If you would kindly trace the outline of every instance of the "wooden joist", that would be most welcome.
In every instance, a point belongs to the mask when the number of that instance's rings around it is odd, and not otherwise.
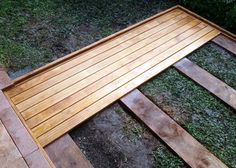
[[[234,54],[236,54],[236,42],[229,38],[221,34],[219,35],[212,40],[212,41],[220,46],[233,53]]]
[[[121,97],[121,102],[126,106],[143,122],[156,134],[171,148],[189,165],[194,168],[226,168],[227,166],[223,163],[210,152],[202,145],[187,132],[173,120],[164,112],[143,95],[140,91],[136,89],[122,98]]]
[[[230,106],[235,109],[236,109],[236,91],[232,88],[205,70],[193,63],[189,60],[186,57],[175,64],[174,63],[174,67],[187,76],[199,84],[203,87],[222,100]]]
[[[6,129],[0,119],[0,159],[1,167],[4,168],[28,168],[28,167],[21,154],[15,145],[13,141],[8,133]]]
[[[56,140],[47,146],[46,145],[45,149],[50,158],[53,162],[56,167],[57,168],[93,168],[93,167],[89,161],[87,159],[82,152],[75,143],[70,136],[71,135],[66,134],[65,135]]]

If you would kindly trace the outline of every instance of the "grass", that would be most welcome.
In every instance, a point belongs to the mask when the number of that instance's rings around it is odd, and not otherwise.
[[[223,50],[215,44],[213,43],[209,43],[205,45],[200,49],[193,53],[189,56],[189,59],[203,68],[212,74],[216,76],[235,89],[236,89],[236,69],[235,71],[236,63],[236,59],[235,55],[232,54]]]
[[[165,2],[153,0],[143,0],[139,1],[131,0],[119,0],[115,1],[103,0],[74,1],[54,0],[44,0],[40,1],[36,0],[20,0],[16,1],[10,0],[3,0],[0,4],[1,9],[0,14],[0,64],[12,70],[16,71],[28,66],[34,68],[38,67],[73,51],[88,45],[89,44],[113,33],[117,31],[150,16],[177,3],[170,0]]]
[[[156,103],[160,107],[165,111],[173,118],[182,126],[194,137],[204,145],[220,159],[230,167],[236,168],[236,162],[234,157],[236,154],[236,138],[236,116],[233,110],[226,106],[221,101],[214,97],[212,95],[189,79],[180,74],[176,69],[170,68],[160,75],[144,85],[140,88],[142,92]]]
[[[17,71],[29,66],[35,68],[43,65],[66,54],[83,47],[89,44],[154,14],[176,4],[175,1],[142,0],[138,1],[132,0],[119,0],[115,1],[105,0],[71,1],[57,0],[20,0],[16,1],[10,0],[2,0],[0,4],[0,64],[13,71]],[[151,81],[141,87],[142,92],[148,96],[211,151],[224,162],[231,167],[236,167],[236,162],[234,158],[236,154],[235,143],[236,145],[236,118],[232,110],[223,104],[203,89],[173,69],[169,69]],[[213,44],[207,44],[189,57],[191,60],[221,79],[234,88],[236,88],[236,61],[227,52],[223,52],[220,48]],[[158,147],[152,152],[158,167],[183,167],[184,162],[163,145]],[[130,127],[135,123],[131,122],[127,122],[126,128],[130,134],[135,134],[139,139],[145,130],[141,126]]]
[[[119,106],[115,108],[115,112],[121,115],[125,116],[123,127],[124,130],[128,136],[129,140],[133,143],[144,140],[146,138],[148,138],[150,142],[151,141],[155,142],[155,145],[152,154],[155,163],[154,167],[163,168],[167,168],[165,167],[172,168],[182,168],[186,167],[186,164],[178,156],[171,151],[161,139],[157,138],[153,134],[142,122],[138,121],[134,118],[126,114],[123,114],[126,112]]]

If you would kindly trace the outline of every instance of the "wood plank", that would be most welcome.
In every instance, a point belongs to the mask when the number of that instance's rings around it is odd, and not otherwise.
[[[69,61],[69,60],[74,58],[77,55],[85,52],[105,43],[111,39],[116,38],[116,37],[124,34],[129,31],[131,31],[136,28],[147,23],[148,22],[153,20],[157,18],[163,16],[161,15],[166,15],[170,13],[178,11],[181,12],[183,12],[177,8],[180,8],[177,6],[175,6],[168,9],[150,17],[142,21],[128,27],[120,31],[106,37],[87,46],[77,51],[73,52],[69,54],[64,57],[60,58],[55,61],[48,64],[29,73],[18,78],[14,80],[14,85],[10,86],[9,88],[20,84],[32,79],[32,77],[39,75],[51,70],[52,67],[52,70],[55,66],[56,67],[62,63]]]
[[[6,168],[14,167],[15,168],[26,168],[28,167],[24,160],[23,161],[22,156],[15,145],[13,141],[8,133],[1,120],[0,121],[0,159],[1,167]]]
[[[176,8],[182,10],[195,17],[196,18],[197,18],[211,26],[220,31],[221,31],[221,33],[233,40],[235,41],[236,39],[236,35],[230,32],[225,29],[223,29],[223,28],[208,20],[195,13],[180,5],[175,6],[178,7]]]
[[[46,73],[39,74],[35,76],[31,79],[19,84],[12,88],[10,89],[8,93],[9,97],[12,97],[30,88],[35,85],[40,83],[45,80],[47,80],[60,73],[74,66],[74,64],[71,62],[75,61],[75,62],[81,59],[81,55],[79,58],[73,58],[73,57],[78,56],[78,54],[83,55],[87,55],[87,53],[90,53],[91,57],[86,56],[86,60],[88,57],[88,59],[93,57],[97,54],[99,54],[129,39],[133,37],[134,37],[142,32],[144,32],[152,27],[146,27],[144,23],[149,22],[153,27],[181,14],[182,12],[179,10],[174,10],[169,13],[167,13],[164,15],[157,15],[161,17],[152,17],[152,18],[140,23],[135,26],[131,26],[127,32],[127,30],[123,30],[119,32],[101,40],[100,41],[100,42],[95,43],[90,46],[86,47],[85,48],[70,54],[65,57],[70,58],[71,56],[73,59],[66,62],[65,59],[60,59],[60,61],[56,61],[57,64],[57,62],[61,62],[62,64],[59,66],[52,67],[52,69]],[[109,46],[106,45],[110,42]],[[26,78],[27,77],[23,77],[20,81],[24,78]],[[46,67],[44,68],[40,68],[43,69],[48,68]],[[63,62],[61,61],[63,60],[65,61]],[[49,74],[47,73],[50,72]]]
[[[90,84],[101,78],[103,85],[107,84],[107,83],[111,82],[112,78],[118,77],[124,74],[136,67],[142,64],[146,61],[150,59],[154,56],[166,50],[180,41],[197,31],[204,27],[204,25],[200,25],[193,28],[189,30],[189,26],[186,25],[185,27],[182,27],[171,33],[169,35],[159,39],[144,49],[134,53],[129,56],[128,59],[124,58],[117,62],[92,75],[85,79],[80,81],[76,84],[49,98],[26,110],[22,112],[22,115],[26,120],[43,110],[46,109],[52,105],[58,102],[80,90],[87,86],[91,88],[90,90],[84,91],[80,91],[83,93],[76,93],[77,96],[73,96],[69,102],[74,100],[78,100],[80,96],[85,96],[92,93],[92,86],[88,86]],[[99,84],[94,86],[93,90],[98,89]],[[61,108],[66,107],[65,100],[62,105]],[[190,26],[194,26],[198,23],[194,23],[194,24]],[[163,45],[162,44],[167,41],[169,41]],[[184,34],[178,34],[182,32]],[[117,71],[121,71],[118,74]],[[176,38],[179,40],[177,42]],[[184,32],[186,30],[189,31]],[[106,76],[103,78],[101,77]]]
[[[222,47],[236,55],[236,41],[234,41],[227,37],[221,34],[219,35],[215,38],[212,40],[212,41]]]
[[[160,27],[156,29],[154,33],[147,36],[145,35],[141,42],[139,38],[138,39],[139,41],[128,48],[117,52],[114,48],[96,57],[94,57],[87,61],[61,74],[56,76],[56,78],[53,78],[34,87],[12,98],[12,100],[17,106],[21,111],[28,108],[41,100],[43,100],[52,95],[57,93],[62,90],[70,86],[83,79],[89,75],[94,73],[129,55],[139,50],[158,39],[170,32],[181,26],[182,26],[192,20],[191,18],[186,18],[168,28],[163,29],[163,28],[159,29]],[[44,91],[45,87],[46,87],[50,87]],[[59,81],[58,80],[62,82],[54,83]],[[133,40],[138,40],[134,38]],[[49,86],[54,85],[51,87]],[[21,108],[24,107],[24,109]],[[127,46],[129,45],[124,45]]]
[[[194,168],[226,168],[227,166],[223,163],[195,139],[164,112],[154,104],[139,91],[137,89],[122,98],[121,97],[121,102],[126,106],[140,119],[156,134],[172,149],[187,163]]]
[[[151,53],[141,56],[140,59],[136,59],[135,61],[129,63],[128,59],[123,61],[126,65],[102,78],[97,81],[96,80],[96,77],[106,74],[106,71],[101,71],[101,73],[90,76],[91,77],[86,80],[80,81],[74,88],[70,89],[70,90],[74,91],[79,90],[78,92],[72,95],[66,99],[48,108],[47,107],[48,102],[52,103],[56,103],[54,99],[47,99],[42,107],[47,108],[47,109],[41,112],[35,116],[26,121],[30,128],[32,128],[63,110],[89,95],[118,78],[139,66],[140,66],[149,60],[153,58],[153,56],[160,54],[160,53],[165,51],[173,45],[179,43],[175,40],[177,39],[172,39],[167,43],[158,47]],[[187,36],[192,33],[200,30],[201,28],[197,26],[193,29],[189,30],[182,34],[178,36],[178,40],[184,39]],[[25,118],[26,119],[31,116],[39,110],[37,109],[32,109],[28,111],[28,114],[24,112],[22,114]],[[67,94],[62,92],[63,93],[56,96],[57,97],[63,99],[63,97]],[[95,80],[96,82],[93,83],[87,87],[83,89],[81,89],[85,84],[85,86],[94,81]],[[163,40],[162,38],[158,41],[162,42],[169,39],[168,38],[164,38]],[[111,65],[111,69],[115,67],[115,65]],[[137,54],[134,54],[135,57],[137,57]],[[184,31],[183,27],[181,30]]]
[[[214,76],[209,73],[205,70],[193,63],[189,60],[186,58],[183,59],[175,64],[174,67],[187,76],[199,84],[203,87],[222,100],[227,104],[233,108],[236,109],[236,91],[232,88]]]
[[[107,106],[120,98],[127,93],[132,90],[159,73],[171,65],[187,55],[219,34],[219,31],[215,30],[211,31],[211,32],[199,37],[195,34],[196,35],[191,38],[193,40],[192,43],[179,51],[175,51],[175,53],[170,57],[164,61],[155,66],[150,66],[148,71],[145,72],[141,74],[135,78],[133,78],[121,87],[116,89],[112,93],[108,94],[100,99],[95,103],[79,112],[77,110],[73,111],[69,111],[68,116],[69,114],[70,118],[67,117],[67,118],[64,122],[50,130],[49,130],[39,137],[38,138],[38,139],[42,146],[46,145],[57,138],[61,136],[68,131],[79,124],[95,114]],[[163,55],[159,55],[159,57],[163,57]],[[41,133],[41,130],[38,132]],[[63,117],[65,117],[64,114]]]
[[[90,73],[94,73],[104,67],[109,65],[126,56],[136,51],[168,33],[168,31],[174,30],[174,27],[177,28],[186,23],[192,19],[186,15],[180,15],[180,18],[175,18],[175,20],[171,20],[162,24],[158,25],[158,26],[135,37],[117,46],[98,55],[96,55],[89,59],[89,53],[85,56],[81,58],[79,56],[78,60],[72,61],[70,62],[78,64],[78,65],[54,77],[31,88],[23,92],[12,98],[12,101],[19,106],[21,106],[20,102],[24,101],[22,106],[25,106],[26,106],[28,98],[37,100],[41,100],[46,98],[51,95],[58,92],[71,85],[82,79],[78,77],[80,73],[84,73],[90,70]],[[28,106],[33,105],[29,99]],[[168,28],[170,29],[165,29]]]
[[[38,137],[40,136],[49,130],[62,122],[73,115],[80,110],[89,106],[97,101],[106,95],[120,87],[132,79],[143,73],[163,60],[167,58],[177,51],[178,51],[190,44],[195,40],[208,33],[214,29],[210,27],[207,27],[203,29],[185,39],[174,38],[178,44],[175,45],[161,54],[155,53],[159,50],[152,50],[154,51],[150,53],[157,57],[155,57],[138,67],[130,71],[121,77],[106,85],[106,86],[91,94],[84,99],[66,109],[60,113],[41,124],[32,129],[34,136]]]
[[[5,69],[0,66],[0,90],[1,90],[6,87],[12,84],[12,83],[9,77],[5,72]]]
[[[30,134],[26,129],[21,121],[18,117],[14,110],[12,108],[8,101],[8,100],[5,96],[1,90],[0,93],[0,118],[17,147],[20,151],[23,156],[23,157],[31,153],[36,150],[37,150],[38,147],[34,141]]]
[[[87,159],[79,148],[68,134],[65,134],[65,135],[45,147],[45,149],[48,154],[50,158],[53,162],[57,168],[93,168],[93,167],[89,161]]]

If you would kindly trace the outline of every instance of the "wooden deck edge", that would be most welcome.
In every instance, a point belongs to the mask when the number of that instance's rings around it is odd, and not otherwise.
[[[213,42],[227,50],[236,55],[236,41],[234,41],[229,38],[228,37],[221,34],[219,35],[212,40]]]
[[[234,109],[236,109],[236,90],[235,90],[217,78],[208,72],[192,62],[189,59],[185,58],[174,64],[174,67],[188,77],[196,82],[203,87],[216,96]]]
[[[27,164],[30,168],[34,168],[36,165],[40,165],[45,168],[49,168],[50,167],[54,168],[55,167],[45,152],[39,144],[37,144],[31,133],[25,126],[19,118],[17,114],[16,114],[7,98],[2,91],[2,89],[0,89],[0,118],[7,130],[16,145]],[[9,77],[2,67],[0,70],[1,77],[0,84],[3,87],[10,84],[11,82],[10,78]],[[38,157],[33,157],[36,155]]]
[[[92,164],[90,162],[85,156],[79,148],[72,139],[69,134],[65,134],[65,135],[56,140],[44,148],[47,153],[57,168],[93,168]]]
[[[43,71],[59,64],[62,63],[62,62],[72,58],[79,54],[80,54],[97,46],[119,35],[123,34],[128,31],[137,27],[143,24],[169,12],[173,10],[178,8],[178,5],[161,12],[146,19],[142,21],[132,25],[115,33],[93,43],[81,49],[71,53],[63,57],[56,60],[41,67],[26,74],[14,80],[12,84],[4,88],[5,89],[6,89],[15,85],[16,84],[21,82],[21,81],[31,77],[34,75],[39,73]]]
[[[140,119],[172,149],[188,164],[192,167],[202,167],[215,168],[217,167],[224,168],[228,167],[223,163],[195,139],[186,131],[173,120],[169,116],[143,95],[140,91],[136,89],[122,98],[121,97],[121,102],[126,106]]]
[[[188,13],[193,16],[194,16],[199,19],[207,23],[220,31],[222,31],[220,32],[231,39],[231,40],[236,41],[236,35],[230,32],[214,23],[210,21],[195,13],[187,9],[180,5],[177,5],[176,7],[183,10],[184,11]]]
[[[104,38],[85,47],[81,49],[71,53],[63,57],[56,60],[28,73],[27,74],[17,78],[18,79],[13,80],[13,83],[8,86],[7,86],[3,89],[6,89],[15,85],[16,84],[21,82],[21,81],[31,77],[36,74],[40,73],[43,71],[59,64],[62,62],[72,58],[79,54],[84,52],[111,39],[128,31],[147,22],[167,13],[175,9],[180,9],[201,20],[207,23],[217,29],[221,31],[221,33],[230,38],[231,40],[236,41],[236,35],[224,29],[210,21],[183,7],[179,5],[177,5],[157,14],[153,16],[135,24],[126,28],[111,35]]]

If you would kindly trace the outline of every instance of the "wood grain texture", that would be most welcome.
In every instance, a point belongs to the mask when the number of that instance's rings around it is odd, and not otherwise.
[[[57,63],[44,71],[40,71],[40,73],[23,80],[23,78],[14,86],[5,89],[4,92],[8,97],[12,105],[19,116],[24,123],[31,132],[33,136],[40,145],[45,146],[71,129],[92,116],[121,97],[137,87],[184,57],[188,54],[218,35],[220,32],[212,27],[181,10],[177,9],[173,9],[166,13],[148,20],[122,33],[95,45],[89,49],[79,52],[75,52],[76,56],[64,60],[64,62]]]
[[[232,88],[214,76],[209,73],[205,70],[193,63],[189,60],[186,57],[175,64],[174,67],[187,76],[196,82],[209,91],[227,104],[236,110],[236,91]]]
[[[121,102],[126,106],[143,122],[156,134],[172,149],[188,164],[193,168],[226,168],[227,166],[223,163],[211,153],[195,139],[187,132],[173,120],[164,112],[154,104],[139,91],[136,89],[122,98],[121,97]]]
[[[53,162],[56,167],[59,168],[93,168],[93,167],[89,161],[87,159],[79,148],[68,134],[65,134],[65,135],[53,142],[45,147],[45,149],[50,158]]]
[[[178,42],[174,39],[170,41],[164,45],[160,45],[164,43],[163,42],[167,41],[177,35],[173,34],[169,34],[169,36],[165,37],[159,39],[153,43],[150,47],[154,48],[155,50],[148,52],[150,49],[143,50],[140,52],[132,54],[129,59],[123,59],[115,63],[92,75],[85,79],[80,81],[76,84],[49,98],[26,110],[22,112],[22,115],[26,120],[29,119],[30,120],[26,122],[31,122],[37,124],[33,119],[34,118],[39,118],[34,120],[40,120],[39,115],[43,119],[47,118],[48,113],[48,117],[52,116],[57,113],[58,110],[62,110],[70,106],[77,101],[81,99],[94,92],[103,86],[124,75],[133,69],[136,68],[152,58],[159,53],[163,52]],[[178,36],[179,41],[180,40],[190,33],[194,33],[192,31],[196,31],[201,28],[196,28],[192,30]],[[186,28],[183,27],[179,30],[184,31]],[[30,118],[36,114],[38,115],[31,119]]]
[[[26,163],[22,157],[22,156],[18,150],[10,136],[7,131],[0,119],[0,159],[1,167],[4,168],[28,168],[27,164]]]
[[[52,129],[47,131],[41,136],[37,138],[43,147],[55,139],[59,137],[82,122],[94,115],[104,108],[120,98],[121,97],[137,87],[143,83],[150,79],[182,58],[199,47],[219,34],[218,30],[213,30],[213,31],[207,34],[201,38],[197,40],[190,45],[181,50],[173,55],[169,58],[155,66],[154,66],[147,71],[143,73],[137,77],[132,79],[126,83],[121,87],[118,88],[109,94],[101,98],[90,106],[86,108],[82,109],[82,111],[71,110],[65,114],[68,116],[66,117],[71,116],[66,121],[63,113],[60,113],[64,121]],[[44,131],[48,128],[41,125],[42,127],[37,130],[40,135],[42,130]],[[103,94],[103,91],[100,91],[98,95]],[[138,72],[139,68],[135,70]],[[84,104],[81,105],[84,107]],[[79,108],[81,109],[80,105]]]
[[[81,80],[89,76],[110,65],[114,65],[118,60],[128,57],[132,54],[136,53],[141,50],[145,50],[147,48],[146,45],[150,45],[163,36],[174,30],[178,28],[191,21],[191,18],[187,18],[170,27],[172,30],[166,29],[162,31],[157,30],[158,32],[146,38],[131,46],[130,47],[118,52],[112,50],[108,50],[116,54],[112,54],[105,52],[98,57],[94,57],[87,61],[67,71],[66,70],[66,75],[63,73],[55,77],[57,81],[61,81],[60,82],[47,89],[42,91],[39,87],[44,86],[49,86],[51,85],[47,82],[51,82],[51,79],[36,86],[17,96],[12,98],[12,100],[16,105],[20,111],[22,111],[55,94],[62,90],[67,88]],[[39,93],[34,96],[26,93]],[[16,100],[24,101],[18,104]],[[177,33],[174,35],[178,35]],[[26,98],[30,98],[26,100]],[[64,77],[60,76],[63,75]]]
[[[207,34],[213,30],[211,27],[206,27],[190,36],[182,41],[178,40],[178,38],[175,39],[178,43],[164,52],[160,54],[156,54],[154,49],[152,53],[153,57],[153,58],[132,70],[127,73],[116,80],[113,81],[97,91],[93,93],[88,95],[85,99],[83,99],[75,104],[64,110],[55,116],[46,121],[32,129],[34,136],[38,137],[45,133],[62,122],[71,117],[85,108],[93,104],[100,99],[101,99],[108,94],[112,92],[121,87],[131,80],[136,78],[140,75],[145,72],[148,72],[150,68],[156,65],[157,66],[160,62],[169,57],[171,57],[171,55],[187,46],[196,40]],[[140,81],[144,81],[141,77]]]
[[[44,66],[33,71],[14,80],[14,84],[9,87],[9,88],[12,87],[18,86],[17,85],[25,82],[26,81],[31,80],[36,76],[40,75],[51,70],[56,67],[62,63],[66,62],[78,55],[92,49],[97,46],[105,43],[111,39],[115,38],[129,31],[131,31],[139,26],[140,26],[157,18],[162,16],[176,11],[180,11],[181,13],[181,10],[177,9],[180,7],[176,6],[175,6],[168,9],[150,17],[142,21],[128,27],[120,31],[113,34],[85,47],[77,51],[71,53],[62,58],[59,58],[59,59]]]
[[[215,38],[212,40],[212,41],[222,47],[236,55],[236,41],[233,40],[221,34],[219,35]]]
[[[78,64],[103,52],[104,52],[110,48],[112,48],[143,32],[164,22],[182,13],[182,12],[178,10],[175,10],[162,16],[151,19],[148,23],[150,23],[150,26],[146,26],[142,24],[141,24],[127,32],[121,33],[120,36],[112,38],[107,39],[107,40],[99,45],[92,45],[94,46],[89,48],[91,49],[83,52],[77,51],[72,54],[68,55],[76,58],[71,59],[68,61],[60,62],[62,63],[58,66],[52,67],[49,71],[45,71],[48,73],[42,72],[43,73],[37,75],[30,80],[20,83],[11,89],[12,90],[8,93],[10,97],[14,96],[21,92],[26,90],[37,84],[41,83],[41,82],[51,78],[60,73],[68,69],[69,69],[77,64],[76,60],[79,61]],[[85,59],[81,56],[86,55]],[[79,53],[79,58],[78,56]]]

